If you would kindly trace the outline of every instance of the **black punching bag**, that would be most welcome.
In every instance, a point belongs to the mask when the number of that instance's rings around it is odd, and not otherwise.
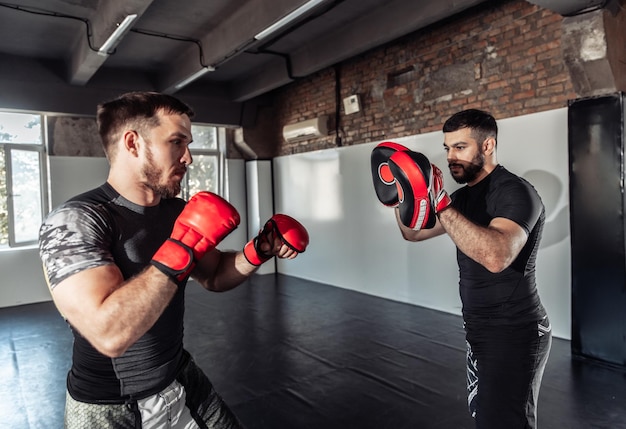
[[[570,177],[570,209],[572,272],[572,356],[588,358],[605,363],[626,366],[626,278],[625,209],[624,118],[625,110],[623,93],[575,100],[569,103],[568,118],[569,171]]]

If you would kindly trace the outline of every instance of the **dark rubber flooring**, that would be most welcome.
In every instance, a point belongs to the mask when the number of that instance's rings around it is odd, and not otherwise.
[[[209,293],[192,283],[187,287],[186,346],[233,410],[249,429],[471,429],[473,423],[466,410],[465,385],[465,343],[461,317],[284,275],[254,276],[236,290],[221,294]],[[0,309],[0,428],[21,429],[62,429],[66,373],[70,364],[71,338],[69,330],[50,302]],[[540,429],[626,429],[626,371],[572,358],[569,341],[555,338],[540,394],[539,425]]]

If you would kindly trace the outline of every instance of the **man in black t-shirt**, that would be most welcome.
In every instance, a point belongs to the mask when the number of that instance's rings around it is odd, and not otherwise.
[[[192,160],[190,152],[192,109],[172,96],[150,92],[132,92],[98,106],[98,128],[110,167],[106,183],[61,205],[48,214],[40,229],[39,246],[44,272],[56,306],[68,323],[74,336],[72,363],[67,379],[65,429],[205,428],[236,429],[242,426],[217,393],[208,379],[183,346],[184,291],[190,276],[208,291],[222,292],[236,287],[255,272],[260,265],[274,256],[289,259],[304,251],[308,243],[308,234],[300,223],[286,215],[275,214],[242,251],[220,251],[215,247],[241,222],[236,209],[220,196],[209,192],[198,192],[187,202],[177,197],[185,173]]]
[[[456,245],[460,277],[459,287],[467,341],[467,383],[469,408],[478,429],[537,429],[537,403],[540,385],[551,345],[551,327],[545,310],[540,300],[535,281],[535,263],[545,219],[544,206],[535,189],[525,180],[513,174],[498,164],[496,156],[497,126],[493,116],[480,110],[470,109],[458,113],[449,118],[443,126],[444,142],[450,173],[457,182],[466,185],[449,196],[444,190],[441,171],[422,155],[390,142],[380,144],[372,154],[375,189],[382,203],[395,207],[397,223],[404,238],[409,241],[420,241],[446,233]]]

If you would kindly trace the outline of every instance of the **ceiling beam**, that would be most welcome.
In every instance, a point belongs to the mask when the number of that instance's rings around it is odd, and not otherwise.
[[[102,1],[94,12],[90,25],[92,33],[92,39],[88,39],[87,31],[83,31],[78,39],[69,62],[69,82],[74,85],[85,85],[105,62],[109,54],[98,51],[105,43],[127,16],[132,15],[137,15],[136,22],[154,0],[127,0],[123,2],[111,1]]]
[[[260,0],[262,1],[246,2],[231,15],[218,25],[210,29],[199,39],[203,53],[203,63],[200,62],[199,48],[195,46],[187,47],[175,62],[176,66],[165,72],[160,76],[159,85],[160,92],[173,93],[178,91],[177,84],[199,71],[204,67],[219,67],[219,65],[238,55],[246,49],[250,49],[259,42],[253,38],[259,33],[300,7],[308,3],[308,0]],[[313,13],[313,9],[307,13]]]
[[[392,0],[383,6],[371,10],[360,18],[331,31],[303,46],[296,52],[290,56],[293,76],[298,77],[306,76],[350,58],[432,24],[442,19],[484,2],[486,0],[444,0],[433,2],[417,2],[413,0]],[[263,93],[287,84],[293,80],[286,74],[285,59],[273,58],[260,71],[235,83],[233,87],[238,89],[232,95],[234,101],[245,101]],[[380,24],[394,22],[393,26]]]

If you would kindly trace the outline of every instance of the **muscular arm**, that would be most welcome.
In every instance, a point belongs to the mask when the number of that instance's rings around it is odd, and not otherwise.
[[[249,263],[244,256],[242,252],[227,251],[223,252],[215,249],[206,255],[200,262],[192,274],[192,277],[200,283],[205,289],[215,292],[222,292],[230,290],[238,286],[243,282],[259,268]]]
[[[438,214],[439,220],[438,222],[460,250],[469,257],[483,266],[488,270],[495,273],[500,272],[510,265],[515,259],[527,241],[528,236],[524,229],[512,220],[500,217],[492,219],[487,227],[480,226],[470,221],[454,208],[450,207]]]
[[[163,273],[151,266],[138,275],[124,282],[121,272],[116,265],[111,264],[85,270],[71,276],[60,282],[52,291],[53,298],[59,310],[73,327],[79,331],[97,350],[109,357],[116,357],[122,354],[152,327],[169,303],[177,290],[177,286]]]
[[[205,289],[215,292],[222,292],[230,290],[238,286],[256,271],[260,267],[250,264],[241,251],[237,252],[231,251],[224,252],[217,249],[206,254],[196,267],[191,276],[200,283]],[[263,245],[265,251],[282,259],[291,259],[296,257],[297,252],[285,245],[277,238],[274,243],[274,247],[270,250],[268,244]]]

